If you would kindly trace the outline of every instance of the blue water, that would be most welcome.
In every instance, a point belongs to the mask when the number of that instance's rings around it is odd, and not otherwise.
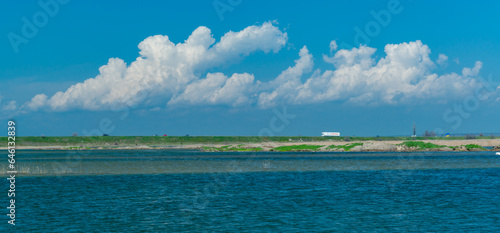
[[[196,161],[197,166],[207,166],[194,169],[196,173],[156,173],[105,175],[92,174],[40,175],[22,176],[17,179],[16,207],[17,217],[15,229],[6,223],[0,225],[0,232],[99,232],[412,232],[500,232],[500,160],[485,153],[465,154],[430,153],[422,154],[373,153],[313,154],[308,153],[280,154],[240,154],[155,151],[158,160],[164,161],[173,156],[176,161]],[[110,164],[109,157],[131,158],[132,162],[140,154],[146,155],[151,152],[111,152],[106,156],[103,152],[91,151],[89,156],[96,163],[105,158],[108,167],[120,170],[129,167],[118,167],[124,163]],[[228,163],[245,159],[234,172],[217,173],[208,168],[219,163],[225,157]],[[54,156],[54,152],[34,152],[37,161],[51,161]],[[340,166],[350,165],[349,169],[334,169],[336,164]],[[307,167],[302,171],[296,169],[305,163]],[[7,198],[2,198],[3,205],[7,207]],[[27,155],[24,160],[28,165],[30,160]],[[317,167],[319,160],[324,166]],[[252,161],[264,166],[258,167]],[[165,165],[157,161],[161,168]]]

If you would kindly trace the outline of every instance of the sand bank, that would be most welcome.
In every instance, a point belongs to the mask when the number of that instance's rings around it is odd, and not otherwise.
[[[273,151],[274,148],[287,146],[302,145],[312,145],[321,146],[316,151],[343,151],[343,149],[339,149],[331,148],[332,145],[338,146],[351,145],[355,143],[362,144],[349,149],[349,151],[409,151],[422,150],[418,148],[409,148],[401,145],[404,141],[393,140],[395,141],[340,141],[324,141],[294,142],[273,142],[251,143],[229,144],[228,143],[200,144],[168,145],[148,145],[101,147],[94,147],[56,146],[17,146],[16,150],[47,150],[90,149],[107,149],[120,150],[143,149],[192,149],[207,150],[207,148],[219,148],[224,147],[229,148],[233,147],[244,148],[258,148],[263,151]],[[466,151],[465,145],[474,144],[484,147],[488,150],[500,151],[500,139],[474,139],[472,140],[422,140],[422,142],[444,146],[446,147],[431,149],[423,149],[423,150],[434,151]],[[6,147],[0,147],[1,150],[6,150]]]

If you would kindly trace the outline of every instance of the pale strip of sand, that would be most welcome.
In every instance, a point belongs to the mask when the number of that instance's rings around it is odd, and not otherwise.
[[[273,142],[251,143],[226,143],[204,144],[165,145],[149,146],[145,145],[137,146],[102,147],[91,149],[168,149],[200,149],[204,147],[218,147],[230,145],[232,146],[241,145],[246,148],[254,148],[259,147],[266,151],[276,147],[296,145],[320,145],[324,146],[335,145],[344,145],[359,142],[363,143],[365,148],[369,148],[369,150],[386,151],[392,151],[396,145],[400,144],[404,141],[397,140],[393,141],[335,141],[313,141],[303,142],[299,141],[289,142]],[[473,139],[469,140],[423,140],[423,142],[453,147],[471,144],[476,144],[483,147],[493,147],[500,146],[500,139]],[[68,149],[72,146],[16,146],[16,150],[63,150]],[[0,150],[7,150],[7,147],[0,147]]]

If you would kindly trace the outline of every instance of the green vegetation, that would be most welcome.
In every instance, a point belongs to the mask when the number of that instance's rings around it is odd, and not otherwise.
[[[468,144],[464,146],[468,149],[466,150],[477,149],[484,150],[486,149],[476,144]]]
[[[427,149],[434,149],[438,148],[447,147],[447,146],[432,144],[434,143],[427,143],[420,141],[406,141],[398,145],[403,145],[409,147],[414,147],[420,150]]]
[[[215,147],[211,147],[203,146],[203,150],[206,151],[214,151],[225,152],[229,152],[233,151],[238,152],[257,151],[261,151],[263,149],[259,147],[248,147],[250,148],[240,147],[243,145],[239,145],[237,146],[227,146]]]
[[[351,144],[341,145],[331,145],[326,148],[327,149],[345,149],[343,150],[348,151],[356,146],[363,146],[363,143],[349,143]]]
[[[324,146],[320,145],[309,145],[301,144],[303,145],[298,145],[284,146],[273,148],[272,151],[288,152],[289,151],[305,151],[310,150],[315,151]]]

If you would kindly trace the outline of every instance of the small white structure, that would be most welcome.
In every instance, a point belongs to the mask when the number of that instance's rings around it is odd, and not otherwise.
[[[340,136],[340,132],[322,132],[322,135],[323,137],[328,136]]]
[[[500,155],[500,152],[496,152],[496,155]]]

